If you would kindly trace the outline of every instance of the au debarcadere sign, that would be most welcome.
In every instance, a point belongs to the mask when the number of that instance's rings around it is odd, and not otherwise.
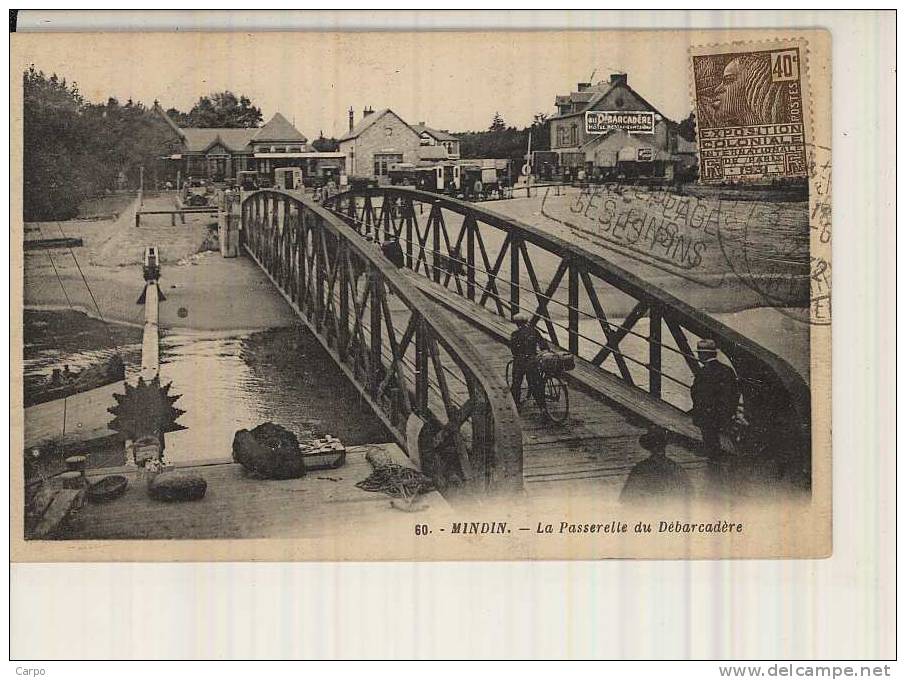
[[[654,134],[655,114],[651,111],[588,111],[585,116],[586,132],[590,134],[602,134],[614,129],[620,129],[629,133]]]

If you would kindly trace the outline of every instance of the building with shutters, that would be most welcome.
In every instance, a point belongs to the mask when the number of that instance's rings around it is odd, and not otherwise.
[[[635,177],[640,176],[671,178],[678,172],[688,173],[691,164],[690,151],[694,154],[694,145],[677,134],[677,126],[628,85],[628,74],[612,74],[609,80],[592,84],[587,82],[577,83],[577,91],[555,97],[558,114],[549,119],[551,152],[555,154],[561,170],[573,175],[580,170],[599,176]]]

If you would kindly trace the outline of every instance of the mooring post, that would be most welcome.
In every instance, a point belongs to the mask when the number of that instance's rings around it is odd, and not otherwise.
[[[147,382],[159,376],[159,304],[160,298],[159,285],[160,267],[159,252],[157,246],[150,246],[145,249],[143,261],[143,273],[145,281],[144,301],[145,311],[145,316],[142,345],[142,366],[141,377]]]

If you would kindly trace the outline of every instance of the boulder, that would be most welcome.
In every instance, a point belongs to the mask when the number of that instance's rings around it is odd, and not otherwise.
[[[293,433],[279,425],[267,421],[251,430],[240,430],[235,434],[232,449],[233,459],[253,474],[269,479],[286,479],[302,477],[305,473],[305,464],[297,438]]]
[[[148,484],[148,491],[151,497],[157,500],[166,501],[198,500],[204,497],[207,486],[206,480],[196,473],[177,471],[163,473],[159,475]]]

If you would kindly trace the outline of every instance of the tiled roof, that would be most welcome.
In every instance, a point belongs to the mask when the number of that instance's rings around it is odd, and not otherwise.
[[[338,142],[341,142],[356,138],[359,136],[387,113],[391,112],[391,109],[385,108],[374,112],[365,117],[347,133],[338,139]]]
[[[196,128],[189,127],[180,129],[184,138],[188,152],[203,152],[218,140],[229,150],[235,152],[246,150],[253,136],[258,130],[257,128]]]
[[[272,141],[287,142],[299,142],[304,143],[308,141],[306,137],[301,133],[283,116],[279,113],[275,113],[273,117],[261,128],[256,131],[252,138],[256,142]]]
[[[459,138],[449,133],[431,128],[425,125],[418,124],[420,125],[409,125],[416,133],[420,135],[425,132],[437,140],[442,141],[459,141]]]
[[[157,102],[153,109],[166,121],[168,125],[184,139],[187,152],[202,153],[216,142],[233,152],[249,151],[251,141],[270,142],[296,142],[305,150],[313,150],[305,147],[307,140],[281,113],[276,113],[266,125],[261,128],[218,128],[178,127]]]

